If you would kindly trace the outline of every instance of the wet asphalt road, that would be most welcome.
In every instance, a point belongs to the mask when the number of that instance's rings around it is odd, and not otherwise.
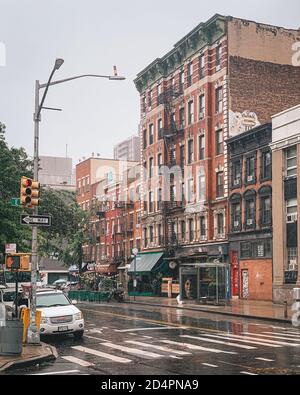
[[[71,336],[41,339],[56,346],[59,356],[55,362],[13,372],[9,374],[68,375],[230,375],[300,375],[300,330],[290,325],[280,324],[219,316],[214,314],[129,304],[82,304],[78,306],[83,312],[86,322],[86,333],[82,340],[77,341]]]

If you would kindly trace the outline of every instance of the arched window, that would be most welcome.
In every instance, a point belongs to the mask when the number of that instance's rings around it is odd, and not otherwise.
[[[234,232],[241,231],[242,221],[242,196],[239,194],[235,194],[230,197],[230,204],[231,224],[231,231]]]

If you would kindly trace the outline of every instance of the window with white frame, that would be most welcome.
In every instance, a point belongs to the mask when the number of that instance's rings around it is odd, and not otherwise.
[[[287,177],[297,176],[297,146],[294,146],[286,150],[286,173]]]
[[[222,45],[218,45],[216,49],[216,68],[218,71],[221,67],[222,51]]]
[[[224,237],[225,233],[225,228],[224,213],[218,213],[216,217],[217,227],[217,237],[220,238]]]
[[[188,193],[188,203],[193,203],[194,201],[194,181],[193,179],[189,179],[188,182],[187,186],[188,188],[187,195]]]
[[[191,99],[188,103],[188,125],[190,125],[194,123],[194,101],[192,100]]]
[[[150,158],[149,159],[149,178],[151,179],[153,177],[154,173],[153,174],[154,166],[154,161],[152,157]]]
[[[149,126],[149,145],[152,145],[154,142],[154,126],[155,125],[151,124]]]
[[[194,160],[194,142],[193,140],[189,140],[188,143],[188,164],[192,164]]]
[[[216,89],[215,97],[216,96],[215,100],[216,104],[216,113],[221,114],[223,110],[223,91],[222,87],[220,87]]]
[[[179,90],[182,92],[184,90],[185,76],[185,75],[184,71],[182,71],[180,72],[179,81]]]
[[[187,82],[188,86],[191,86],[192,85],[193,69],[193,64],[191,61],[188,65],[188,69]]]
[[[162,118],[158,119],[157,126],[158,135],[158,139],[160,139],[164,136],[162,135],[163,133],[162,119],[160,119]]]
[[[207,235],[206,224],[206,218],[205,216],[201,216],[200,219],[200,239],[202,240],[206,239]]]
[[[199,59],[199,75],[200,79],[201,79],[205,77],[205,56],[206,55],[202,54]]]
[[[201,119],[205,117],[205,95],[203,94],[202,93],[199,97],[199,119]]]
[[[204,160],[205,158],[205,135],[200,135],[199,138],[199,160]]]
[[[205,202],[206,200],[206,178],[202,171],[200,171],[198,175],[198,201],[201,202]]]

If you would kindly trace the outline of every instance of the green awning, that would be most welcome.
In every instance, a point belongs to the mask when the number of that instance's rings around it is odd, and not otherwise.
[[[150,273],[154,268],[159,261],[163,256],[165,254],[161,253],[150,253],[146,254],[138,254],[136,258],[136,263],[132,260],[128,273]]]

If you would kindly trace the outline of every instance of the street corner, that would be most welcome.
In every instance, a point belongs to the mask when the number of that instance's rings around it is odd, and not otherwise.
[[[54,361],[58,358],[58,354],[56,349],[54,346],[43,343],[39,345],[24,345],[23,347],[22,354],[19,356],[14,355],[8,356],[0,356],[0,374],[3,373],[24,367],[28,367],[45,362],[49,362]]]

